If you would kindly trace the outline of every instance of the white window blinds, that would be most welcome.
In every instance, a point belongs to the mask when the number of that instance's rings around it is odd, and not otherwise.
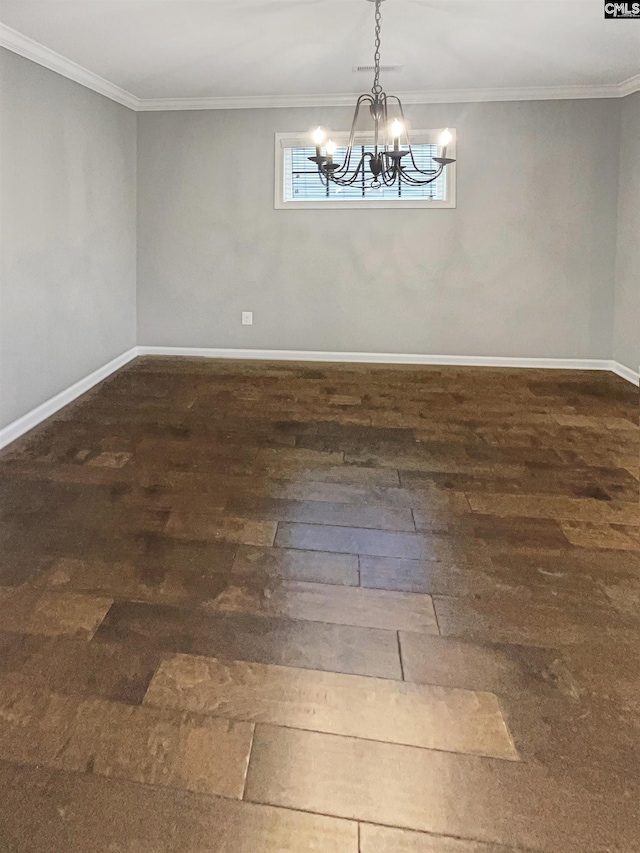
[[[341,187],[329,182],[328,186],[324,186],[318,173],[317,166],[307,158],[315,155],[315,149],[311,147],[283,147],[283,193],[285,202],[318,202],[329,201],[334,203],[342,201],[384,201],[388,202],[417,200],[442,202],[446,200],[447,184],[445,172],[432,183],[421,186],[414,186],[402,180],[397,186],[372,189],[369,185],[372,178],[366,163],[364,178],[361,174],[353,185],[346,187]],[[438,146],[434,144],[412,144],[415,163],[420,170],[438,169],[432,158],[438,155]],[[357,163],[363,153],[375,150],[371,144],[354,146],[351,163]],[[339,146],[334,155],[334,162],[339,164],[344,162],[346,155],[346,146]],[[411,164],[408,156],[404,158],[403,166],[411,172]]]

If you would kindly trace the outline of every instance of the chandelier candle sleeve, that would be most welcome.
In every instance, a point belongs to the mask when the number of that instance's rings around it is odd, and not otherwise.
[[[322,158],[321,148],[325,137],[325,134],[321,127],[318,127],[314,133],[313,137],[316,149],[316,159],[317,157],[319,162]]]
[[[360,181],[364,189],[368,169],[370,176],[369,188],[377,189],[405,184],[411,186],[424,186],[436,180],[448,165],[456,161],[447,156],[447,148],[453,137],[447,128],[439,138],[440,156],[430,158],[434,165],[431,169],[421,161],[419,167],[414,155],[401,101],[398,96],[385,94],[380,84],[381,0],[369,0],[375,3],[375,29],[374,82],[370,93],[360,95],[356,103],[350,134],[342,163],[334,163],[336,145],[330,139],[325,142],[326,134],[321,126],[312,134],[317,153],[310,160],[316,163],[321,183],[326,187],[331,182],[340,186],[350,186]],[[365,151],[365,146],[360,142],[356,145],[356,132],[361,110],[372,122],[366,137],[373,140],[372,150]],[[403,135],[406,139],[406,149],[400,148],[400,140]],[[321,150],[324,143],[325,155]]]
[[[448,128],[440,135],[439,143],[442,148],[441,158],[446,158],[447,145],[451,142],[452,135]]]
[[[394,140],[394,151],[399,151],[399,140],[403,129],[401,121],[400,123],[396,117],[393,122],[391,126],[391,134]]]

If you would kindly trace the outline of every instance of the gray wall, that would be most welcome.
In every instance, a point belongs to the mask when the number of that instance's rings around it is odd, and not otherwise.
[[[615,286],[615,307],[613,357],[617,361],[637,372],[640,365],[640,92],[623,99],[621,103],[621,128],[620,173],[618,203],[618,229]]]
[[[337,129],[348,127],[351,111],[331,109],[140,113],[138,121],[138,344],[158,345],[544,357],[611,358],[612,345],[620,102],[612,99],[408,107],[414,127],[456,126],[458,133],[458,209],[451,210],[274,211],[274,132],[306,130],[321,122]],[[255,311],[253,327],[240,326],[240,311]]]
[[[640,156],[640,93],[622,100],[445,105],[409,108],[415,127],[456,126],[459,134],[458,208],[454,210],[277,211],[273,209],[273,133],[305,130],[320,122],[339,128],[348,126],[350,110],[270,110],[153,113],[137,114],[138,258],[138,344],[156,345],[544,357],[613,358],[637,371],[640,360]],[[0,428],[136,344],[136,115],[127,109],[10,52],[0,51],[1,119]],[[254,327],[241,327],[240,311],[254,310]],[[233,170],[242,162],[251,168],[239,175]]]
[[[10,422],[135,345],[136,181],[136,118],[133,112],[24,58],[3,50],[0,59],[0,97],[3,105],[0,123],[0,155],[2,252],[0,274],[0,427]]]

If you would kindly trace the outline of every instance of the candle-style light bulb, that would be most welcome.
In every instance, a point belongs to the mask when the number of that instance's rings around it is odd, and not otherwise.
[[[321,148],[326,136],[325,132],[322,127],[318,126],[313,135],[313,140],[315,145],[316,151],[316,157],[320,158],[322,155]]]
[[[390,129],[391,135],[394,141],[394,151],[399,151],[399,141],[400,137],[404,130],[402,122],[395,118],[392,123]]]
[[[328,161],[328,163],[333,163],[333,156],[335,153],[337,146],[335,142],[331,140],[328,140],[325,145],[325,149]]]
[[[325,139],[325,133],[322,127],[318,126],[316,130],[314,131],[313,136],[313,141],[316,146],[321,146]]]
[[[446,157],[446,150],[448,145],[452,139],[452,134],[447,127],[440,135],[439,139],[439,143],[442,148],[441,157]]]

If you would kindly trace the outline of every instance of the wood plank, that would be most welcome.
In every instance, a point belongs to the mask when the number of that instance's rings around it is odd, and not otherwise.
[[[512,760],[517,756],[496,698],[492,694],[409,684],[364,677],[181,655],[165,659],[154,677],[145,698],[145,704],[224,717],[436,749],[485,755]]]
[[[404,678],[410,682],[456,687],[512,695],[532,689],[535,682],[543,683],[545,669],[550,669],[554,661],[558,656],[556,650],[512,644],[481,643],[450,637],[433,637],[412,633],[399,632]]]
[[[357,823],[317,815],[158,787],[153,787],[113,778],[8,764],[0,761],[0,849],[9,853],[86,853],[90,851],[116,851],[124,853],[240,853],[257,850],[262,853],[358,853]]]
[[[232,567],[233,574],[242,576],[276,578],[322,583],[355,586],[359,585],[358,558],[354,555],[348,555],[279,548],[259,548],[251,546],[239,546]]]
[[[41,591],[24,587],[0,587],[0,624],[3,630],[29,634],[60,635],[70,635],[90,639],[104,618],[112,604],[112,599],[108,598],[71,593],[61,593],[50,591]]]
[[[562,853],[598,853],[614,845],[626,853],[633,853],[637,845],[638,799],[622,794],[626,783],[638,791],[638,784],[627,778],[604,788],[598,785],[573,784],[570,775],[552,775],[540,767],[517,763],[297,730],[258,725],[256,731],[244,798],[253,801],[446,835]]]
[[[165,528],[168,535],[175,537],[208,541],[217,541],[221,540],[259,546],[267,546],[272,545],[276,532],[276,523],[267,521],[258,521],[227,516],[221,512],[205,513],[182,511],[174,511],[170,515]]]
[[[138,649],[118,644],[89,643],[82,637],[34,635],[0,632],[0,677],[4,683],[16,683],[39,689],[47,689],[64,695],[101,698],[133,704],[140,704],[161,659],[161,652],[155,649]]]
[[[416,832],[362,823],[360,827],[360,853],[519,853],[515,848],[469,840],[459,839],[428,833]]]
[[[370,589],[383,589],[396,590],[400,592],[446,592],[447,587],[442,582],[444,576],[457,574],[455,567],[447,564],[441,569],[441,564],[432,560],[404,560],[391,557],[360,557],[360,584]],[[461,585],[454,585],[457,592]]]
[[[354,506],[348,503],[306,500],[287,500],[272,498],[257,498],[246,497],[230,499],[224,509],[232,515],[263,520],[269,520],[368,528],[383,530],[414,532],[415,528],[410,509],[369,506],[364,507]]]
[[[605,523],[634,524],[639,522],[640,512],[637,502],[615,502],[606,499],[598,500],[588,497],[580,499],[550,495],[502,495],[498,494],[484,495],[469,494],[468,499],[473,510],[498,516],[515,517],[521,516]]]
[[[594,636],[622,639],[637,630],[637,621],[632,614],[622,614],[609,607],[587,602],[572,606],[562,602],[558,605],[554,600],[538,601],[524,601],[518,591],[506,591],[474,597],[460,598],[433,596],[440,632],[443,636],[458,637],[484,642],[520,644],[549,647],[582,642]]]
[[[214,543],[206,562],[206,571],[196,561],[186,563],[165,561],[164,565],[151,553],[138,561],[128,562],[63,558],[56,561],[49,570],[43,573],[33,582],[33,586],[44,587],[58,591],[69,591],[109,596],[114,598],[172,604],[187,604],[215,598],[227,586],[233,553],[225,561],[219,561],[216,552],[219,545],[225,546],[229,543]]]
[[[30,690],[21,685],[0,686],[0,759],[76,771],[90,770],[96,774],[154,785],[238,798],[242,796],[254,727],[249,723],[228,721],[211,717],[198,718],[176,712],[91,699],[79,700],[46,691]]]
[[[315,622],[251,616],[247,615],[213,614],[167,606],[134,603],[116,602],[95,636],[93,641],[126,644],[133,648],[152,649],[306,668],[397,679],[402,678],[396,631],[392,631]]]
[[[215,599],[202,605],[208,613],[241,613],[392,630],[402,630],[438,634],[438,627],[431,597],[427,595],[292,581],[259,581],[233,582]]]
[[[640,551],[640,542],[638,534],[634,534],[632,528],[627,526],[598,523],[564,521],[562,525],[562,531],[570,543],[578,547],[610,549],[624,551]]]
[[[451,556],[450,542],[444,537],[435,535],[403,533],[324,525],[284,523],[279,524],[275,542],[276,547],[288,547],[306,550],[359,554],[370,556],[384,556],[411,559],[435,559]]]

